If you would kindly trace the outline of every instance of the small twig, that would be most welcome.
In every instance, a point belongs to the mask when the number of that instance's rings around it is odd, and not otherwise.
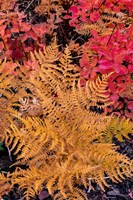
[[[115,25],[110,36],[106,45],[108,46],[108,45],[110,41],[114,31],[117,25],[115,22]]]
[[[7,147],[9,157],[10,161],[13,161],[11,155],[11,153],[9,147]]]
[[[100,5],[96,10],[97,12],[99,10],[106,1],[107,0],[103,0],[103,1]]]
[[[59,27],[63,34],[67,42],[69,43],[69,41],[67,37],[66,38],[66,34],[65,34],[61,23],[59,23]]]
[[[76,34],[73,36],[72,37],[70,40],[70,41],[74,41],[75,42],[79,39],[83,40],[84,42],[86,41],[82,38],[83,36],[82,35],[78,37],[74,40],[73,39],[76,35]]]
[[[7,174],[9,172],[1,170],[1,172]]]
[[[24,12],[27,10],[34,1],[35,0],[32,0],[25,9]]]
[[[72,59],[79,58],[83,57],[81,56],[74,56],[76,57],[72,57]]]

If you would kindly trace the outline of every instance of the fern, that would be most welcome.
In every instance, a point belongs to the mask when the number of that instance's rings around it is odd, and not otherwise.
[[[52,47],[48,46],[43,53],[39,51],[31,54],[32,60],[38,62],[38,69],[30,74],[25,70],[15,78],[11,79],[7,86],[4,82],[7,76],[3,77],[2,85],[4,83],[5,85],[1,87],[1,91],[6,91],[1,99],[6,100],[8,105],[4,111],[6,113],[3,119],[8,119],[8,125],[4,130],[4,140],[5,144],[9,149],[12,155],[15,155],[15,161],[12,165],[13,167],[12,172],[9,176],[4,178],[4,181],[10,181],[11,188],[17,183],[24,194],[24,199],[31,199],[42,190],[44,183],[50,194],[56,199],[87,199],[86,195],[77,186],[78,183],[83,184],[86,188],[90,186],[90,181],[98,183],[103,190],[109,185],[106,181],[106,175],[108,175],[112,181],[117,182],[122,181],[126,176],[129,177],[132,175],[133,167],[132,161],[125,155],[118,153],[117,148],[112,142],[114,137],[120,141],[128,137],[128,133],[132,133],[133,126],[132,122],[123,118],[122,120],[116,118],[112,115],[106,117],[106,113],[100,114],[91,111],[91,106],[96,106],[102,108],[110,104],[109,97],[107,89],[108,79],[111,74],[105,75],[94,80],[86,83],[85,87],[81,87],[79,77],[79,73],[78,68],[72,63],[69,48],[67,46],[63,53],[57,56],[58,52],[56,44]],[[13,105],[18,107],[14,112]],[[24,164],[28,169],[23,169]],[[5,193],[1,192],[2,196]]]
[[[111,118],[109,126],[107,126],[106,130],[103,131],[103,135],[99,136],[99,141],[102,142],[112,143],[114,138],[114,137],[120,142],[124,142],[125,139],[130,139],[129,134],[131,134],[133,130],[133,124],[129,119],[125,119],[124,116],[121,120],[117,117],[112,117],[112,120]]]
[[[64,131],[60,128],[61,124],[55,126],[51,125],[46,121],[46,124],[38,118],[28,118],[25,120],[22,119],[23,123],[22,130],[24,129],[26,131],[19,133],[16,127],[12,127],[11,134],[7,133],[7,140],[5,140],[6,145],[8,146],[12,152],[14,148],[14,144],[16,144],[16,148],[15,148],[18,153],[16,165],[19,163],[19,165],[26,164],[29,166],[29,170],[27,171],[20,169],[19,173],[13,172],[11,181],[13,180],[12,184],[18,183],[21,189],[25,191],[24,195],[28,200],[28,197],[33,196],[38,193],[39,189],[37,189],[42,187],[44,181],[49,192],[53,196],[57,189],[60,193],[61,198],[69,198],[69,190],[71,195],[70,198],[71,200],[72,196],[75,198],[80,195],[80,199],[83,199],[82,195],[78,193],[72,193],[75,191],[76,183],[82,181],[82,185],[89,186],[88,178],[98,183],[100,187],[104,190],[104,186],[108,187],[105,177],[105,173],[113,180],[111,181],[119,182],[127,176],[130,177],[132,173],[133,168],[132,161],[124,155],[120,155],[116,150],[118,149],[112,144],[101,141],[104,143],[99,143],[99,135],[104,133],[102,131],[98,133],[93,128],[89,127],[85,131],[84,135],[84,129],[79,132],[78,126],[73,126],[67,127],[67,123],[65,126],[70,133],[71,141],[67,140],[66,134],[67,136],[68,132]],[[52,142],[55,138],[58,145],[53,145]],[[19,142],[23,146],[17,145],[18,139],[19,137]],[[61,142],[64,146],[64,150],[62,150]],[[56,134],[52,134],[54,130]],[[35,183],[38,185],[35,188]],[[110,119],[108,123],[110,125]],[[34,167],[32,170],[32,165]],[[19,177],[19,180],[16,178]],[[46,134],[48,135],[46,138]],[[39,166],[38,161],[40,164]],[[31,180],[30,175],[32,178]]]
[[[2,196],[6,194],[8,194],[8,193],[12,188],[11,184],[10,183],[10,175],[8,172],[7,175],[1,174],[0,175],[0,196]]]

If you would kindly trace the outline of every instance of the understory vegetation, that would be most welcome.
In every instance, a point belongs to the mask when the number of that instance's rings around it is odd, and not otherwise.
[[[14,0],[4,1],[0,0],[0,170],[0,197],[4,200],[17,200],[21,199],[28,200],[44,200],[77,200],[106,200],[111,199],[115,200],[132,199],[133,195],[132,181],[133,165],[133,55],[133,5],[132,0]]]

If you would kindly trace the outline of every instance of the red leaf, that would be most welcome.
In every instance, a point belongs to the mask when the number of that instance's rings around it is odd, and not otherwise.
[[[46,24],[42,23],[44,24],[37,24],[32,26],[32,30],[35,32],[38,37],[41,37],[44,33],[48,32],[46,30]]]
[[[119,96],[116,94],[112,94],[114,95],[111,95],[111,99],[114,103],[115,102],[119,99]]]
[[[37,34],[33,31],[32,30],[27,33],[29,38],[33,38],[31,39],[36,40],[38,39]]]
[[[32,46],[24,46],[24,51],[26,52],[28,52],[34,49],[33,48]]]
[[[95,11],[91,14],[90,15],[90,19],[93,23],[94,22],[98,21],[99,17],[100,17],[99,12]]]
[[[78,13],[78,8],[76,6],[72,6],[71,5],[70,10],[74,15],[77,15]]]
[[[0,25],[2,25],[6,20],[7,19],[0,19]]]
[[[14,21],[16,20],[12,21],[13,29],[12,27],[11,32],[16,32],[17,34],[20,30],[19,26],[18,21]]]
[[[4,46],[3,42],[0,42],[0,51],[2,51],[4,47]]]
[[[110,61],[104,60],[100,60],[99,63],[99,68],[104,69],[108,69],[113,68],[112,63]]]
[[[35,31],[34,33],[31,29],[31,31],[26,32],[28,33],[23,34],[21,38],[22,42],[23,42],[29,38],[32,38],[33,40],[37,40],[38,38],[36,34],[35,35]]]
[[[125,111],[125,115],[127,118],[131,118],[133,121],[133,112],[129,112],[128,110]]]
[[[18,49],[17,49],[13,51],[12,54],[12,58],[14,58],[18,60],[23,58],[24,56],[24,52],[23,52]]]
[[[27,32],[30,31],[31,27],[31,25],[24,22],[21,24],[21,31]]]
[[[5,33],[5,31],[6,25],[2,25],[1,27],[0,25],[0,35],[3,37]]]

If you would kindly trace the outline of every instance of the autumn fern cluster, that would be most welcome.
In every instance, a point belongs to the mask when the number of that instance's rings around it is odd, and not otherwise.
[[[28,200],[33,198],[46,188],[51,196],[56,200],[84,200],[88,198],[85,192],[80,189],[80,185],[89,190],[94,189],[92,185],[96,182],[103,191],[110,185],[108,178],[113,182],[117,183],[132,175],[133,169],[133,162],[128,156],[120,153],[119,148],[115,144],[129,140],[133,130],[133,44],[132,40],[133,34],[133,6],[132,1],[126,0],[52,0],[30,1],[10,0],[7,2],[0,0],[0,142],[4,142],[5,147],[8,151],[11,163],[7,173],[3,169],[0,175],[0,197],[2,198],[17,187],[24,199]]]
[[[52,44],[44,48],[43,51],[36,51],[31,54],[31,62],[37,64],[38,69],[31,72],[18,65],[17,70],[21,69],[19,74],[14,77],[6,73],[1,74],[0,92],[1,96],[0,100],[6,102],[6,108],[3,107],[4,117],[7,121],[6,126],[1,123],[1,127],[4,127],[1,133],[1,137],[4,141],[15,161],[11,164],[12,172],[7,174],[3,172],[0,176],[0,185],[4,185],[0,189],[0,195],[2,196],[11,190],[17,184],[25,199],[27,200],[31,199],[42,190],[44,185],[55,200],[60,199],[77,199],[81,200],[88,199],[84,191],[80,190],[78,186],[80,184],[87,188],[92,188],[91,182],[97,182],[103,191],[109,185],[106,179],[107,175],[113,182],[121,182],[126,176],[129,177],[132,175],[133,167],[132,161],[125,155],[118,153],[117,148],[113,143],[114,138],[122,142],[125,138],[129,138],[129,133],[132,133],[133,127],[133,123],[129,120],[116,118],[113,115],[107,116],[105,112],[101,114],[92,111],[91,108],[95,106],[99,108],[103,109],[110,104],[109,94],[107,90],[108,80],[113,74],[112,73],[101,76],[92,81],[87,81],[85,86],[81,86],[80,81],[80,75],[78,67],[73,63],[71,54],[68,45],[61,54],[55,40]]]

